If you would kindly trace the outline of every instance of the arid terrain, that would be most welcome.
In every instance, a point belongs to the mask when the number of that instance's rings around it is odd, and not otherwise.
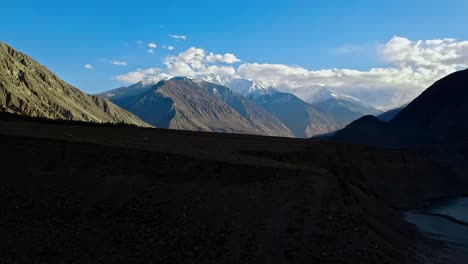
[[[270,1],[184,1],[63,1],[5,1],[1,2],[0,40],[0,264],[151,264],[281,264],[285,263],[402,264],[468,264],[468,31],[467,0],[437,1]]]
[[[416,228],[402,220],[401,211],[422,206],[432,199],[463,193],[466,180],[434,162],[428,154],[408,150],[384,149],[309,140],[241,135],[177,131],[120,126],[92,125],[78,122],[50,121],[20,118],[9,114],[2,114],[0,124],[1,145],[0,162],[2,170],[0,182],[1,219],[0,232],[2,239],[0,250],[3,263],[302,263],[421,263],[429,260],[434,263],[447,263],[448,257],[460,260],[458,256],[443,245],[430,241],[417,232]]]

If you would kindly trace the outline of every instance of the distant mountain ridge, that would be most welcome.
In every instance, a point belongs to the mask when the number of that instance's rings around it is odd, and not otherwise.
[[[274,115],[286,125],[293,132],[296,137],[307,138],[317,135],[329,133],[334,131],[340,128],[340,126],[332,116],[324,112],[322,112],[311,105],[303,101],[294,95],[289,93],[285,93],[272,89],[267,92],[263,92],[253,93],[247,96],[248,99],[261,106]]]
[[[134,115],[124,110],[103,98],[86,94],[60,79],[45,67],[26,55],[17,51],[11,47],[5,44],[0,42],[0,108],[2,111],[34,117],[104,123],[123,123],[141,126],[150,126]]]
[[[308,100],[303,103],[301,99],[296,96],[278,96],[275,98],[275,102],[271,102],[271,112],[283,121],[283,122],[295,127],[295,132],[296,136],[303,137],[331,132],[335,129],[343,128],[354,120],[366,115],[378,115],[383,112],[366,104],[360,100],[351,96],[333,91],[324,87],[317,87],[309,96]],[[229,87],[264,107],[270,104],[267,98],[274,98],[270,95],[280,92],[275,88],[255,81],[234,77],[210,74],[210,75],[198,77],[206,81],[220,84]],[[314,110],[307,111],[311,114],[313,122],[318,123],[322,122],[322,124],[303,124],[302,127],[310,126],[308,129],[299,129],[300,125],[295,121],[287,121],[288,118],[294,119],[295,117],[288,117],[286,113],[287,109],[274,109],[272,108],[291,107],[286,105],[282,106],[278,103],[281,97],[284,104],[290,98],[295,98],[293,101],[299,104],[296,108],[297,111],[301,106]],[[292,94],[288,92],[281,92],[283,95],[288,94]],[[312,107],[304,105],[308,102]],[[304,118],[308,119],[308,115],[303,115]],[[310,131],[304,133],[305,130]]]
[[[468,115],[468,70],[464,70],[452,74],[436,82],[412,102],[398,113],[391,121],[387,122],[381,121],[375,117],[367,116],[356,121],[344,129],[338,132],[334,137],[335,140],[378,145],[396,145],[401,144],[408,145],[431,144],[458,142],[468,142],[468,123],[464,121]]]
[[[294,135],[292,131],[276,117],[262,107],[255,104],[246,98],[227,87],[203,81],[202,86],[203,88],[208,90],[208,92],[214,96],[218,97],[240,114],[244,118],[258,131],[266,135],[275,135],[293,137]]]
[[[269,90],[274,88],[268,86],[255,81],[242,78],[223,75],[210,74],[208,75],[202,75],[195,78],[211,83],[217,84],[231,88],[234,91],[244,96],[254,93],[262,92],[266,92]]]
[[[321,112],[332,117],[338,125],[334,127],[342,128],[344,127],[353,121],[365,115],[378,115],[382,113],[382,111],[375,108],[354,97],[328,89],[328,88],[322,87],[310,88],[308,99],[303,102],[311,104],[315,111]],[[268,99],[268,94],[279,92],[278,88],[267,85],[253,80],[249,80],[238,77],[210,74],[211,75],[199,76],[197,78],[208,82],[215,83],[226,86],[243,95],[249,98],[255,98],[262,94],[266,95],[262,100]],[[280,91],[283,93],[292,94],[291,92]],[[323,133],[325,129],[317,129]],[[329,123],[327,127],[332,127]],[[296,96],[298,99],[303,100]],[[317,119],[322,120],[322,118]]]
[[[179,77],[164,81],[180,81],[193,82],[189,85],[200,93],[200,88],[206,92],[218,99],[233,109],[252,128],[248,133],[252,133],[253,128],[256,134],[279,136],[291,136],[305,138],[332,132],[342,127],[332,116],[303,101],[292,94],[280,92],[271,87],[267,88],[258,83],[249,80],[220,75],[209,75],[193,78]],[[151,116],[161,115],[161,112],[153,111],[144,111],[142,103],[138,109],[129,105],[131,101],[140,100],[142,95],[150,91],[155,91],[153,84],[150,79],[145,79],[138,83],[125,88],[121,88],[100,94],[118,105],[130,111],[151,124],[157,125]],[[209,119],[204,122],[203,128],[184,126],[185,129],[194,130],[200,129],[212,132],[213,126],[218,128],[219,124],[209,124],[205,122],[220,122],[215,119]],[[192,111],[191,117],[195,119],[203,113],[194,112],[187,105],[182,112]],[[180,126],[171,125],[170,121],[158,125],[161,127],[175,128]],[[154,82],[158,81],[159,77],[153,77]],[[189,95],[190,89],[183,90]],[[232,119],[237,119],[238,115],[233,115]],[[231,85],[235,88],[225,86],[224,84]],[[241,92],[247,95],[242,96]],[[182,93],[176,96],[183,96]],[[156,85],[161,86],[161,82]],[[232,126],[228,129],[232,131]],[[245,128],[241,130],[245,133]]]
[[[142,89],[141,83],[128,87],[128,91],[109,97],[110,100],[138,116],[143,120],[158,127],[184,130],[237,133],[292,137],[292,132],[275,117],[226,87],[183,77],[178,77],[168,80],[161,81],[154,85],[150,85]],[[112,91],[105,94],[117,94]]]
[[[277,89],[258,82],[246,79],[224,75],[209,74],[192,77],[184,77],[204,87],[216,88],[216,84],[222,91],[224,96],[229,95],[230,100],[209,90],[210,94],[218,97],[234,109],[256,129],[258,133],[265,135],[285,135],[305,138],[333,132],[344,127],[356,119],[368,114],[377,115],[383,113],[356,98],[327,89],[318,87],[316,91],[310,94],[309,103],[288,92],[282,92]],[[149,90],[161,80],[170,80],[171,76],[161,74],[148,77],[133,85],[116,89],[100,94],[102,96],[131,111],[126,105],[131,98],[137,97]],[[244,113],[247,108],[251,110],[249,114]],[[248,107],[240,110],[241,105]],[[236,97],[237,103],[231,102]]]
[[[408,105],[406,104],[402,106],[394,109],[392,109],[381,114],[376,116],[379,120],[387,122],[391,121],[392,119],[396,117],[396,115],[400,113],[400,112]]]
[[[158,82],[170,79],[171,77],[167,75],[157,75],[153,76],[150,76],[137,83],[127,87],[122,87],[108,91],[102,93],[98,95],[107,99],[112,98],[115,100],[117,98],[121,98],[133,96],[138,95],[145,92],[153,86],[157,84]]]
[[[339,93],[326,88],[319,88],[315,93],[311,95],[308,101],[310,103],[319,110],[332,116],[338,123],[342,127],[344,127],[353,121],[363,116],[368,115],[378,115],[383,112],[366,104],[360,100],[351,96]]]

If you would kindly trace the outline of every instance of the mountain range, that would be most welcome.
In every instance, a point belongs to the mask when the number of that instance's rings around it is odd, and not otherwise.
[[[204,76],[197,77],[206,81],[226,86],[256,103],[261,105],[274,114],[284,122],[292,129],[297,137],[308,137],[319,134],[327,133],[346,126],[353,121],[365,115],[378,115],[383,112],[354,97],[322,87],[314,88],[305,101],[290,92],[284,92],[284,87],[272,87],[262,83],[246,79],[220,75],[211,74]],[[306,124],[299,124],[295,120],[298,113],[305,120]],[[300,107],[301,109],[302,114],[297,112]]]
[[[468,124],[463,122],[468,114],[468,106],[465,101],[468,96],[468,70],[464,70],[452,74],[438,81],[426,90],[418,97],[408,105],[399,111],[394,118],[387,122],[382,121],[375,117],[371,116],[366,116],[356,121],[337,133],[334,137],[335,140],[376,145],[418,145],[462,142],[468,140]]]
[[[61,122],[46,122],[42,119],[14,117],[0,113],[0,141],[5,150],[0,153],[2,191],[8,199],[0,199],[5,212],[2,217],[7,245],[2,256],[9,263],[14,263],[20,255],[39,263],[50,259],[68,261],[72,257],[82,262],[134,263],[136,247],[142,263],[160,260],[165,263],[192,263],[195,256],[199,263],[250,262],[261,259],[268,263],[423,263],[429,260],[434,263],[466,263],[467,252],[457,245],[431,241],[433,234],[425,236],[402,218],[415,211],[424,216],[423,224],[453,230],[461,230],[456,237],[464,237],[466,224],[449,215],[435,214],[428,210],[438,199],[466,195],[468,127],[464,121],[468,112],[467,102],[468,70],[450,76],[436,83],[389,122],[383,122],[372,116],[365,116],[330,138],[347,144],[314,140],[147,129],[133,127],[91,126],[87,123]],[[309,105],[293,95],[272,90],[249,94],[246,98],[224,86],[180,77],[156,82],[140,94],[120,98],[135,112],[148,113],[148,119],[164,116],[156,125],[180,125],[182,129],[221,130],[228,126],[236,132],[254,133],[249,115],[260,111],[252,105],[291,102]],[[409,149],[397,147],[408,143],[426,145]],[[385,144],[386,148],[348,143]],[[62,136],[73,130],[73,141]],[[436,236],[451,242],[452,236]],[[441,219],[453,224],[440,226]],[[251,245],[267,245],[264,250]],[[457,148],[447,142],[460,142]],[[42,256],[51,249],[54,255]],[[269,252],[280,252],[279,257]]]
[[[303,101],[294,95],[289,93],[285,93],[274,90],[270,90],[269,92],[252,93],[246,97],[254,103],[263,107],[268,111],[276,116],[293,131],[296,137],[302,138],[306,138],[321,134],[325,134],[336,130],[340,128],[338,122],[330,115],[328,113],[322,112],[311,105]]]
[[[17,51],[11,47],[5,44],[0,42],[0,108],[2,111],[35,117],[103,123],[123,123],[141,126],[150,126],[137,117],[101,97],[86,94],[69,84],[59,78],[45,67],[41,65],[28,56]]]
[[[344,127],[353,121],[363,116],[368,115],[374,115],[376,116],[382,114],[382,111],[375,108],[354,97],[347,95],[325,88],[319,88],[310,96],[308,102],[321,111],[329,114],[333,116],[338,123],[340,127]]]
[[[256,263],[427,263],[465,263],[468,255],[466,248],[466,223],[451,215],[430,211],[441,201],[447,204],[447,197],[465,196],[468,179],[468,125],[465,121],[468,114],[468,70],[457,72],[438,81],[408,105],[383,113],[361,97],[319,87],[305,99],[288,92],[250,80],[216,75],[193,77],[152,76],[133,85],[105,92],[98,96],[89,95],[66,83],[36,61],[4,44],[0,44],[0,111],[0,143],[4,150],[0,152],[2,208],[0,233],[8,243],[2,249],[2,260],[7,263],[93,262],[116,263]],[[404,221],[414,213],[423,217],[420,223],[448,230],[449,235],[428,232]],[[277,136],[233,135],[143,128],[148,126],[185,130],[220,132]],[[323,140],[286,138],[325,134],[345,126],[349,122],[348,126]],[[90,123],[126,123],[134,126],[92,125]],[[454,232],[463,242],[450,240]],[[85,122],[65,122],[59,120],[76,120]]]
[[[293,136],[290,130],[269,113],[254,105],[243,97],[232,92],[229,88],[209,83],[196,81],[182,77],[158,82],[154,85],[150,85],[143,89],[144,82],[130,87],[126,91],[116,96],[114,91],[103,94],[118,105],[137,115],[143,120],[155,126],[165,128],[198,131],[223,132],[253,134],[262,134],[276,136]],[[135,89],[140,89],[138,93]]]
[[[364,115],[378,115],[382,112],[358,99],[326,88],[317,89],[306,102],[293,94],[252,80],[229,76],[212,74],[194,77],[174,77],[162,74],[148,77],[133,85],[112,90],[96,95],[88,95],[60,79],[45,67],[28,56],[17,51],[5,44],[0,44],[0,57],[3,61],[0,72],[0,107],[2,111],[36,117],[103,123],[123,123],[141,126],[152,126],[163,128],[198,131],[237,133],[273,136],[307,138],[318,135],[327,134],[340,129]]]
[[[158,127],[204,131],[227,132],[250,133],[273,136],[288,136],[305,138],[328,133],[338,130],[360,117],[369,114],[378,114],[382,112],[369,106],[357,99],[325,89],[321,90],[320,99],[317,95],[309,104],[291,93],[283,92],[274,87],[269,87],[255,81],[229,76],[211,74],[188,78],[172,78],[166,75],[151,76],[133,85],[116,89],[99,94],[138,116],[147,122]],[[177,97],[186,95],[185,92],[173,93],[148,100],[149,93],[157,93],[161,86],[166,89],[168,80],[175,87],[179,87],[182,82],[184,87],[191,86],[191,89],[186,89],[187,94],[191,90],[199,92],[200,97],[192,97],[190,104],[185,100]],[[222,105],[228,105],[218,109],[233,109],[223,114],[237,112],[229,118],[237,121],[229,124],[212,115],[209,117],[204,113],[208,108],[212,109],[216,97],[219,101],[215,104]],[[188,116],[197,122],[190,124],[180,125],[180,119],[168,112],[168,110],[155,109],[154,105],[164,104],[156,101],[169,102],[167,106],[183,116]],[[209,96],[212,100],[204,107],[192,108],[198,101]],[[158,84],[162,81],[166,81],[166,86]],[[201,96],[204,92],[210,95]],[[242,125],[234,128],[234,124]],[[171,101],[178,102],[183,104],[173,103]],[[224,113],[218,113],[219,117]]]

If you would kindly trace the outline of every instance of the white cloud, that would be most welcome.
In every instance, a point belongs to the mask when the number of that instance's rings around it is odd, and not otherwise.
[[[206,58],[207,61],[210,62],[222,62],[230,64],[236,63],[241,61],[232,53],[227,53],[223,55],[219,54],[214,54],[211,52]]]
[[[236,73],[245,78],[252,79],[274,86],[285,86],[293,88],[319,86],[324,86],[334,88],[361,87],[383,88],[391,86],[398,87],[404,85],[405,87],[412,86],[419,86],[411,80],[407,78],[413,75],[414,71],[409,68],[395,69],[397,68],[373,68],[368,71],[361,71],[349,69],[328,69],[313,71],[297,66],[291,66],[279,64],[262,64],[255,63],[251,64],[241,64]]]
[[[373,68],[367,71],[361,71],[349,69],[329,69],[313,71],[301,67],[276,64],[255,64],[243,64],[238,68],[237,73],[241,77],[258,81],[268,86],[276,87],[284,91],[290,92],[307,101],[314,92],[321,87],[329,88],[362,99],[373,106],[385,109],[397,107],[413,99],[426,87],[420,83],[429,83],[435,80],[429,81],[411,68]]]
[[[92,70],[94,69],[92,65],[90,64],[85,64],[84,67],[85,69]]]
[[[468,41],[464,41],[458,42],[454,39],[449,38],[429,40],[424,41],[420,40],[415,42],[403,37],[393,37],[388,43],[379,47],[379,53],[384,59],[398,66],[403,67],[424,68],[434,70],[449,72],[461,68],[468,67]]]
[[[187,40],[187,36],[183,35],[169,35],[170,37],[176,39]]]
[[[212,73],[217,74],[233,75],[237,72],[233,67],[213,64],[216,62],[232,63],[239,60],[232,54],[227,54],[223,55],[211,53],[207,55],[204,49],[192,47],[176,56],[169,56],[163,61],[167,68],[167,72],[172,75],[179,76],[191,76],[208,74]]]
[[[117,66],[127,66],[128,64],[127,62],[119,61],[111,61],[110,63]]]
[[[157,48],[157,44],[155,43],[149,43],[148,46],[149,48],[153,49]]]
[[[457,70],[468,67],[468,41],[458,41],[454,39],[441,39],[413,41],[400,37],[394,37],[385,44],[377,46],[377,55],[389,64],[388,67],[372,68],[368,70],[340,69],[333,69],[311,70],[299,66],[279,64],[244,63],[235,68],[230,65],[241,61],[233,53],[217,54],[211,52],[207,53],[204,49],[193,47],[175,56],[168,56],[163,62],[166,68],[164,72],[173,76],[193,76],[213,73],[241,77],[253,80],[285,90],[292,92],[303,99],[307,99],[318,87],[327,87],[360,98],[369,98],[373,96],[374,105],[386,109],[398,106],[411,100],[435,81]],[[135,78],[118,77],[119,80],[138,81],[148,74],[142,74],[143,69],[130,74]],[[345,47],[340,51],[344,54],[357,49],[353,47]]]
[[[103,63],[106,63],[118,66],[127,66],[128,64],[127,62],[115,60],[116,61],[113,61],[105,59],[100,59],[99,61]]]
[[[151,49],[147,50],[147,53],[154,54],[155,53],[154,49]]]
[[[385,44],[377,47],[378,55],[391,65],[387,68],[372,68],[366,71],[361,71],[350,69],[328,69],[313,71],[297,66],[291,66],[279,64],[263,64],[253,63],[240,65],[236,73],[242,77],[260,81],[273,86],[291,88],[295,94],[304,99],[314,90],[318,87],[329,87],[352,95],[368,93],[367,94],[380,92],[379,97],[388,96],[388,100],[380,107],[385,108],[394,107],[411,100],[421,92],[439,79],[458,70],[468,67],[468,41],[458,41],[454,39],[441,39],[413,41],[400,37],[395,37]],[[342,53],[351,52],[354,48],[348,47],[343,49]]]
[[[136,71],[127,73],[128,74],[120,75],[116,76],[115,79],[122,82],[131,84],[136,83],[149,76],[157,75],[161,73],[161,70],[158,68],[151,68],[147,69],[137,69]]]
[[[163,46],[163,48],[170,51],[174,50],[174,47],[169,45],[170,46],[165,46],[167,45]]]

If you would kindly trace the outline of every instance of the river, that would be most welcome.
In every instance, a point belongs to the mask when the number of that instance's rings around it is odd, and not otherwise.
[[[434,203],[431,208],[422,212],[409,212],[405,213],[405,220],[416,225],[420,231],[433,238],[434,239],[443,241],[463,247],[468,248],[468,197],[458,197],[460,198],[447,199]]]

